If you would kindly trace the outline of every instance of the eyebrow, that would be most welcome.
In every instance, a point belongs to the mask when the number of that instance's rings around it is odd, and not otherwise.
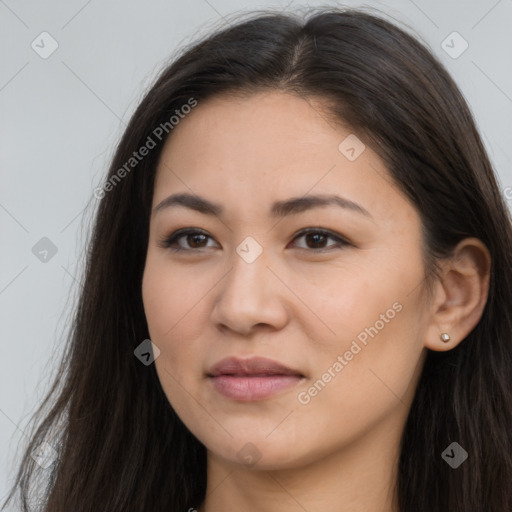
[[[270,215],[275,218],[279,218],[300,213],[315,208],[335,205],[363,215],[373,219],[369,211],[359,204],[351,200],[335,195],[322,194],[318,195],[309,195],[276,202],[271,206]],[[224,209],[220,204],[212,202],[199,196],[186,193],[179,193],[171,195],[160,202],[153,210],[153,214],[168,208],[175,206],[182,206],[206,215],[219,216],[223,215]]]

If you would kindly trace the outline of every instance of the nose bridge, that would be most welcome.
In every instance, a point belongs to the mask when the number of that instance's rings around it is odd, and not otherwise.
[[[263,323],[272,325],[276,328],[284,319],[284,309],[280,307],[277,295],[279,291],[272,273],[267,267],[269,263],[267,253],[261,244],[252,237],[246,237],[235,249],[231,257],[230,265],[231,269],[220,287],[214,309],[214,320],[241,332],[248,332],[253,325]]]
[[[236,247],[231,259],[231,270],[228,276],[228,282],[225,291],[239,302],[244,302],[244,297],[246,303],[260,300],[262,294],[265,294],[265,283],[267,282],[270,272],[267,267],[268,263],[267,252],[259,242],[254,237],[248,236]]]

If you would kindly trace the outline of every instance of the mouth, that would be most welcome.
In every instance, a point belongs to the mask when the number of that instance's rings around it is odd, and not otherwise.
[[[232,357],[223,360],[213,366],[206,375],[216,391],[228,398],[238,401],[252,401],[266,399],[297,385],[305,379],[304,375],[299,371],[272,360],[258,357],[243,359]]]
[[[253,357],[245,359],[234,357],[228,357],[215,364],[207,373],[207,377],[216,377],[222,375],[247,376],[265,376],[286,375],[305,376],[298,370],[287,366],[282,363],[269,359],[261,357]]]

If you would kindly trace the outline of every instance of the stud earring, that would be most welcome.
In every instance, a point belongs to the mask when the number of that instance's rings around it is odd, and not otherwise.
[[[450,341],[451,338],[449,334],[445,333],[442,333],[440,336],[441,340],[446,343]]]

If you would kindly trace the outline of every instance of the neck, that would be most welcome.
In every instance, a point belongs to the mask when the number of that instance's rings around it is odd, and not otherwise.
[[[239,510],[243,512],[296,512],[300,510],[338,510],[346,512],[396,512],[398,508],[394,492],[396,488],[400,437],[403,425],[398,426],[390,417],[388,422],[381,423],[379,431],[371,430],[337,450],[327,454],[313,453],[314,461],[297,462],[294,468],[282,468],[258,469],[257,465],[248,467],[225,460],[208,451],[206,499],[197,512],[214,512],[220,510]]]

